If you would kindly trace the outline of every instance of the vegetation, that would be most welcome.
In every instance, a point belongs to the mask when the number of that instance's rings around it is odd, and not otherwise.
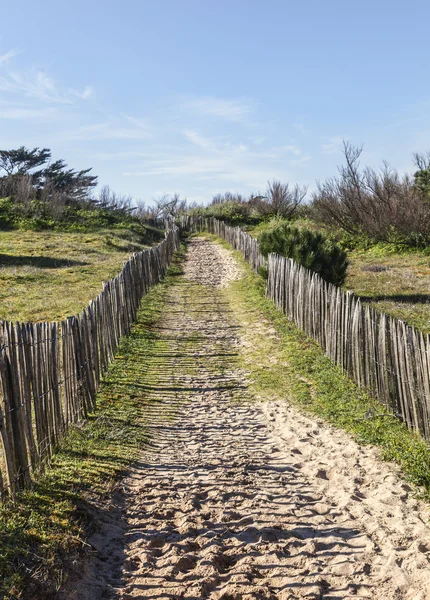
[[[424,248],[430,244],[430,204],[427,183],[428,169],[420,169],[412,179],[409,175],[401,176],[386,164],[378,171],[370,168],[360,169],[359,160],[363,147],[355,147],[345,141],[344,150],[345,165],[339,166],[339,176],[318,184],[316,192],[313,197],[311,215],[315,220],[328,226],[337,228],[353,236],[365,236],[372,242],[391,242],[395,240],[409,247]],[[416,161],[420,162],[420,157],[416,155]]]
[[[149,224],[156,225],[158,220],[177,214],[185,209],[187,202],[181,199],[179,194],[167,195],[153,201],[153,205],[148,206],[142,201],[134,202],[131,196],[116,193],[107,186],[102,187],[97,196],[92,193],[97,183],[97,176],[90,175],[91,168],[78,171],[68,168],[64,160],[51,161],[51,151],[47,148],[30,150],[24,147],[12,150],[0,150],[0,230],[21,229],[89,232],[107,228],[144,228]]]
[[[67,222],[74,215],[74,222],[78,212],[89,208],[95,203],[90,197],[90,190],[97,185],[97,177],[89,174],[91,169],[77,171],[69,168],[62,159],[51,162],[51,151],[47,148],[35,148],[30,150],[24,147],[11,150],[0,150],[0,198],[4,198],[0,207],[0,226],[4,229],[18,226],[37,227],[52,227],[55,221]]]
[[[33,489],[19,494],[15,503],[0,507],[0,598],[19,598],[25,588],[25,598],[53,598],[63,582],[65,571],[78,568],[79,560],[88,548],[84,539],[93,531],[97,518],[110,507],[112,494],[116,483],[139,456],[148,438],[146,418],[152,404],[158,403],[161,398],[147,393],[147,389],[156,389],[163,369],[165,342],[154,327],[162,309],[166,291],[180,270],[177,258],[170,268],[164,283],[154,287],[143,300],[136,322],[129,337],[123,339],[114,362],[103,382],[97,397],[97,413],[89,416],[88,421],[76,426],[63,440],[45,473],[35,484]],[[170,418],[169,414],[158,407],[164,421]]]
[[[276,253],[291,258],[304,267],[317,273],[328,282],[337,285],[342,285],[346,276],[348,263],[345,252],[336,244],[326,238],[320,233],[313,232],[308,229],[300,229],[290,226],[288,222],[275,222],[275,226],[263,232],[259,239],[260,250],[265,257],[270,253]]]
[[[101,291],[102,281],[106,281],[115,276],[132,253],[159,242],[164,236],[163,231],[148,226],[144,229],[137,227],[127,229],[102,229],[91,233],[46,231],[40,232],[22,232],[18,235],[13,231],[0,232],[0,318],[7,320],[32,321],[59,320],[79,312]]]
[[[214,196],[211,203],[205,207],[199,206],[189,207],[186,212],[194,216],[214,217],[231,225],[257,224],[262,221],[275,217],[291,219],[297,214],[298,210],[306,195],[307,190],[297,185],[291,189],[287,182],[287,185],[275,180],[269,183],[265,195],[258,194],[250,196],[247,200],[243,195],[228,192]]]
[[[346,251],[348,263],[347,275],[343,286],[352,291],[376,309],[402,320],[426,333],[430,333],[430,257],[427,252],[410,249],[406,251],[395,243],[369,243],[364,239],[351,240],[350,236],[340,235],[308,219],[298,219],[293,223],[297,228],[321,233]],[[260,240],[264,233],[282,224],[288,225],[290,223],[277,219],[263,222],[247,230]]]
[[[430,152],[427,152],[425,155],[417,153],[414,154],[414,162],[418,170],[415,172],[414,177],[415,185],[427,200],[430,200]]]
[[[396,251],[389,245],[378,244],[365,250],[358,249],[348,252],[349,268],[344,287],[354,290],[355,294],[371,304],[376,309],[403,320],[427,334],[430,334],[430,256],[423,252],[416,251],[400,252]]]
[[[408,430],[402,422],[386,411],[384,407],[346,376],[341,369],[326,357],[317,343],[310,339],[282,314],[265,295],[265,285],[263,279],[252,272],[237,251],[236,258],[242,263],[246,275],[241,279],[231,283],[224,293],[237,320],[245,326],[242,331],[247,338],[243,346],[242,365],[249,373],[251,388],[257,397],[263,401],[268,399],[284,401],[288,399],[303,410],[323,418],[334,425],[352,434],[359,443],[377,445],[381,450],[381,456],[384,460],[397,462],[407,480],[419,487],[419,492],[426,500],[430,501],[430,447],[420,436]]]

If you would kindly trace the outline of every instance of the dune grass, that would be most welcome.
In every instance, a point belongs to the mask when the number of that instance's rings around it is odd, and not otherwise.
[[[160,230],[150,229],[138,231],[131,229],[118,229],[85,233],[18,231],[0,231],[0,319],[32,322],[61,320],[79,312],[101,291],[103,281],[107,281],[118,273],[130,255],[160,241],[164,235]]]
[[[350,263],[345,287],[352,290],[365,301],[370,302],[373,307],[381,311],[403,320],[427,334],[430,334],[430,256],[419,252],[410,252],[406,253],[390,252],[390,249],[383,246],[376,247],[365,251],[351,251],[348,256]]]

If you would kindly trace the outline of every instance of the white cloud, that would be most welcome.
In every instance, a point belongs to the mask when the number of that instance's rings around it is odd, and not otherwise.
[[[307,164],[312,158],[313,157],[309,154],[302,156],[301,157],[290,161],[290,165],[301,166]]]
[[[0,55],[0,67],[7,63],[8,62],[17,55],[20,54],[20,51],[13,49],[9,51],[2,55]]]
[[[137,117],[132,116],[125,114],[122,115],[123,118],[137,127],[141,129],[145,129],[149,130],[151,127],[151,125],[148,119]]]
[[[15,72],[11,73],[4,77],[0,77],[0,91],[13,93],[40,100],[58,103],[68,103],[72,102],[58,91],[53,80],[41,71],[25,75],[20,74]]]
[[[254,109],[254,105],[249,101],[242,99],[227,99],[207,96],[199,98],[189,99],[184,102],[183,106],[188,109],[203,116],[210,116],[229,121],[238,122],[245,122]]]
[[[137,171],[132,171],[124,172],[123,175],[127,177],[137,177],[149,175],[183,175],[216,174],[224,167],[223,162],[216,159],[205,159],[198,156],[191,156],[187,157],[182,157],[178,159],[169,159],[152,161],[148,161],[148,165],[146,169]]]
[[[263,144],[266,140],[267,138],[264,136],[253,136],[255,137],[251,137],[250,140],[253,144],[258,145],[259,145]]]
[[[273,166],[272,161],[262,164],[262,160],[267,157],[265,152],[260,154],[248,151],[246,146],[240,144],[235,146],[225,147],[219,153],[206,156],[195,154],[187,154],[178,151],[169,156],[161,156],[145,161],[141,167],[123,172],[122,175],[129,178],[157,176],[165,178],[192,177],[194,181],[206,181],[210,180],[224,182],[234,182],[235,186],[244,187],[254,190],[265,186],[268,180],[274,178],[285,178],[284,168],[278,164]]]

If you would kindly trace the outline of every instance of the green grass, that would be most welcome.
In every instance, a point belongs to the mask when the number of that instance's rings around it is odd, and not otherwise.
[[[282,314],[265,295],[265,285],[261,277],[252,272],[239,253],[234,253],[243,266],[246,274],[242,279],[231,283],[224,293],[248,338],[242,354],[242,366],[250,372],[251,389],[260,400],[276,399],[283,400],[288,399],[302,410],[323,418],[335,426],[352,434],[359,443],[379,446],[383,460],[393,461],[399,465],[406,479],[418,487],[417,492],[430,502],[430,447],[422,438],[407,429],[405,425],[385,410],[381,404],[353,382],[340,368],[329,360],[315,341],[309,338]],[[221,242],[225,247],[229,247],[225,242]]]
[[[166,292],[180,270],[178,257],[172,265],[164,282],[154,287],[144,299],[131,335],[122,341],[115,360],[104,379],[97,397],[98,410],[84,424],[74,427],[64,439],[45,473],[35,484],[33,489],[19,494],[15,503],[8,503],[0,509],[0,598],[20,597],[25,589],[24,598],[52,598],[63,581],[64,571],[71,568],[73,561],[80,559],[86,547],[85,539],[94,525],[94,514],[108,509],[110,496],[115,484],[139,456],[148,438],[145,416],[148,412],[148,405],[157,402],[157,397],[147,395],[145,389],[157,387],[158,379],[163,369],[163,353],[165,341],[159,338],[151,326],[160,318]]]
[[[402,320],[424,332],[430,335],[430,256],[427,252],[409,250],[404,252],[398,252],[393,244],[375,244],[367,249],[350,250],[348,254],[349,266],[344,288],[351,290],[376,309]],[[263,232],[275,226],[279,219],[273,219],[247,230],[254,236],[258,238]],[[325,231],[310,221],[300,220],[293,223],[294,226],[309,228],[313,230]]]
[[[0,319],[37,322],[41,321],[60,320],[80,312],[101,290],[103,281],[107,281],[116,275],[133,252],[141,250],[159,241],[165,235],[160,231],[151,229],[144,232],[128,229],[84,233],[17,231],[0,232]]]

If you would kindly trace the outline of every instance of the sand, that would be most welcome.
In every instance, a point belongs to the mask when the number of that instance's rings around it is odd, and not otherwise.
[[[351,437],[319,420],[303,415],[285,400],[260,402],[253,399],[247,387],[247,373],[238,366],[237,358],[243,339],[241,329],[218,289],[241,276],[241,269],[228,250],[200,238],[192,239],[182,280],[169,291],[169,306],[175,307],[165,313],[159,325],[174,352],[168,374],[171,392],[164,398],[171,420],[155,412],[149,417],[152,442],[113,496],[111,508],[88,541],[95,552],[76,582],[62,596],[73,599],[119,598],[242,600],[260,599],[277,600],[353,598],[424,600],[430,597],[430,535],[428,506],[416,500],[394,465],[380,461],[377,448],[359,446]],[[219,356],[229,357],[226,367],[220,368]],[[262,321],[271,336],[274,332]]]

